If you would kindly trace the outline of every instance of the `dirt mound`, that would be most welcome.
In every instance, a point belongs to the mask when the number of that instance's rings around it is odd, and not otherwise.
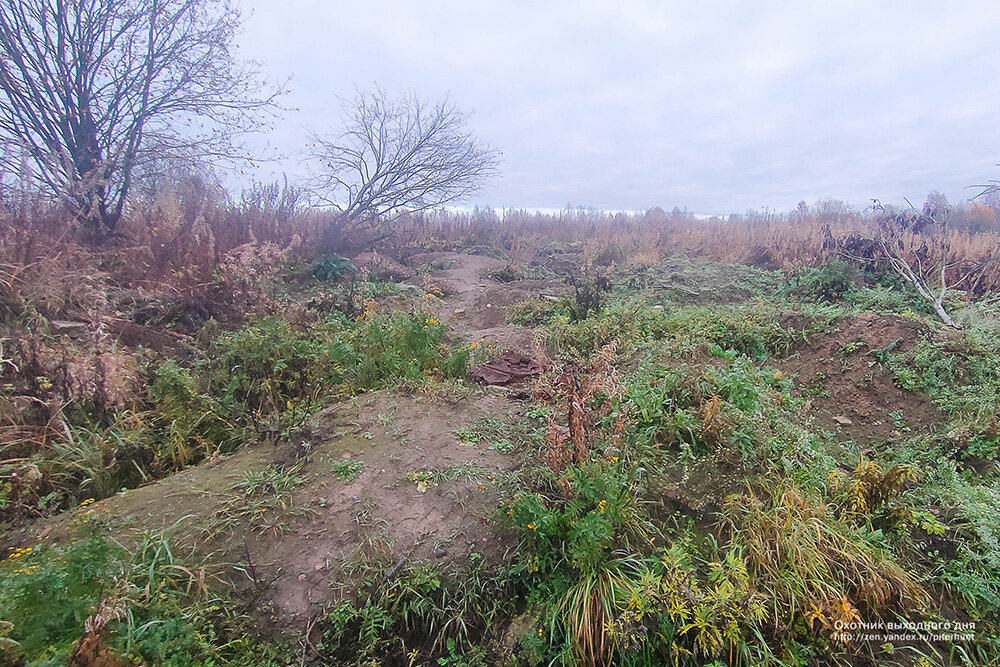
[[[540,374],[542,369],[540,365],[532,358],[516,352],[507,352],[490,361],[468,371],[467,376],[470,380],[489,385],[505,385],[521,381]]]
[[[531,292],[521,287],[510,284],[496,285],[485,290],[476,297],[469,320],[473,326],[481,328],[494,327],[504,324],[507,318],[507,307],[524,301],[532,296]]]
[[[386,255],[373,252],[367,252],[354,256],[353,263],[356,269],[368,271],[371,277],[381,280],[399,281],[411,278],[416,274],[411,268]]]
[[[458,253],[447,251],[441,251],[439,252],[420,252],[409,255],[403,260],[406,265],[415,269],[426,268],[424,267],[435,268],[440,267],[440,271],[451,267],[461,255]]]
[[[882,361],[885,354],[903,352],[911,348],[919,337],[927,332],[927,326],[917,320],[893,315],[863,314],[841,321],[837,331],[812,336],[805,349],[778,364],[782,371],[795,375],[798,394],[808,399],[807,411],[821,428],[840,433],[845,438],[865,444],[887,440],[901,435],[905,430],[918,431],[926,429],[941,419],[937,410],[926,397],[902,390],[895,385],[893,374]]]
[[[359,561],[388,569],[399,562],[432,561],[456,570],[475,552],[491,562],[499,562],[512,544],[489,525],[488,516],[499,503],[499,477],[520,465],[514,457],[489,449],[486,443],[468,443],[454,433],[484,415],[520,414],[521,407],[505,398],[477,390],[458,396],[416,396],[384,391],[334,404],[313,417],[302,439],[280,446],[261,444],[181,472],[160,481],[93,504],[91,508],[110,525],[111,531],[124,543],[138,539],[143,530],[165,529],[177,524],[180,543],[210,557],[214,571],[260,599],[272,602],[274,615],[297,627],[320,605],[344,594],[335,582],[343,582],[351,565]],[[280,504],[277,513],[247,514],[231,525],[220,524],[219,516],[241,509],[233,504],[241,498],[232,486],[251,475],[296,467],[300,482]],[[60,540],[70,534],[71,512],[40,528],[48,539]],[[220,563],[236,563],[235,569]]]

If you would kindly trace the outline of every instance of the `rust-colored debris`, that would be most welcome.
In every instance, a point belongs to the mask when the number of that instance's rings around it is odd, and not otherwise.
[[[469,370],[467,374],[468,379],[490,385],[508,385],[542,373],[540,365],[532,358],[516,352],[508,352],[488,362]]]

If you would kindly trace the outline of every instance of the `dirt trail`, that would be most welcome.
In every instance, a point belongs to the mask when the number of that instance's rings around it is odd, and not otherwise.
[[[532,334],[528,328],[506,324],[508,307],[541,294],[554,294],[563,292],[566,287],[542,281],[522,281],[504,283],[489,276],[489,272],[505,268],[506,263],[490,257],[450,252],[437,252],[414,255],[406,260],[411,268],[427,267],[428,272],[408,282],[426,288],[426,282],[440,290],[443,296],[439,311],[439,319],[450,327],[453,335],[468,342],[481,340],[499,344],[502,348],[525,351],[531,348]]]

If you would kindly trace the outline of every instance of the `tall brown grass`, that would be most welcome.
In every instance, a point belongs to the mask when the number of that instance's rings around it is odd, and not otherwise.
[[[191,178],[173,187],[161,189],[135,204],[114,235],[96,242],[57,209],[36,200],[0,203],[0,309],[16,309],[18,296],[43,306],[46,311],[83,310],[97,297],[94,284],[188,295],[205,289],[238,247],[243,254],[275,248],[306,259],[326,251],[324,234],[335,214],[329,211],[297,207],[295,192],[288,187],[259,186],[235,202],[221,190]],[[514,262],[528,263],[554,247],[572,246],[593,258],[613,247],[617,256],[632,264],[650,265],[677,251],[706,260],[743,263],[791,272],[837,253],[851,254],[874,236],[874,215],[841,207],[830,210],[804,208],[785,216],[764,212],[703,219],[677,210],[667,213],[657,208],[645,213],[612,213],[596,211],[566,211],[554,214],[476,209],[471,212],[436,211],[402,218],[378,233],[378,248],[401,256],[419,249],[436,251],[470,247],[499,254],[516,247]],[[959,286],[975,296],[1000,289],[1000,208],[975,204],[956,208],[955,222],[948,234],[949,280],[956,283],[964,267],[977,264],[987,267],[976,280]],[[926,254],[931,238],[917,232],[901,236],[905,253]],[[356,248],[365,243],[363,235],[346,246]]]
[[[584,251],[617,245],[633,262],[652,264],[665,255],[677,252],[712,261],[744,263],[767,268],[791,271],[822,262],[825,257],[839,253],[852,256],[861,241],[874,238],[875,226],[874,214],[847,210],[837,214],[800,212],[784,216],[764,212],[703,219],[677,211],[668,214],[657,209],[643,214],[611,213],[591,211],[569,211],[555,214],[509,211],[502,217],[493,211],[436,212],[399,221],[397,233],[389,243],[397,251],[415,247],[434,250],[462,247],[508,248],[516,242],[522,260],[531,261],[531,254],[552,244],[578,244]],[[975,204],[957,208],[947,240],[950,283],[957,283],[966,267],[1000,257],[1000,209]],[[959,286],[978,295],[1000,289],[1000,262],[994,261],[974,286],[971,282]],[[932,239],[924,234],[908,233],[901,236],[905,252],[915,256],[925,252]]]

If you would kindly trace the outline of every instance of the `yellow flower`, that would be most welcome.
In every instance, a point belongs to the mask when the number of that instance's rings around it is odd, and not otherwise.
[[[477,346],[479,344],[475,341],[474,341],[470,343],[470,349],[475,349]]]
[[[543,628],[539,628],[538,632],[538,636],[542,638],[544,633]]]
[[[779,381],[783,379],[783,373],[779,370],[773,374],[773,378],[775,381]]]
[[[527,524],[527,528],[530,530],[536,530],[538,525],[534,522],[530,522],[532,523]]]

